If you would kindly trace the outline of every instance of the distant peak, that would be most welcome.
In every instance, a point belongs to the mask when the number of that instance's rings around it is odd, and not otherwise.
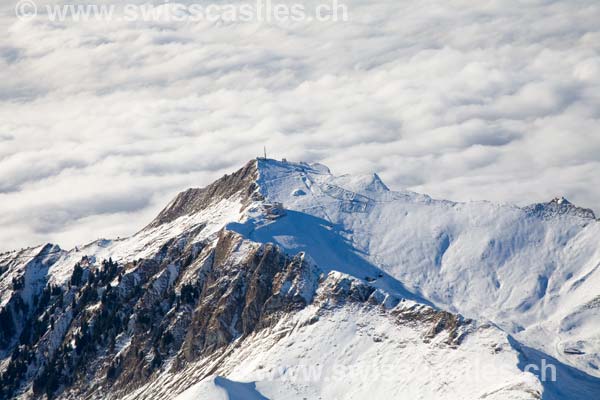
[[[379,176],[377,173],[374,173],[373,176],[373,186],[376,187],[380,188],[383,191],[390,191],[389,187],[387,186]]]
[[[551,202],[551,203],[555,203],[559,205],[572,205],[572,203],[568,201],[565,197],[561,196],[562,197],[555,197]]]
[[[309,163],[301,161],[293,161],[283,158],[280,160],[261,157],[256,158],[257,165],[259,170],[262,170],[272,168],[278,168],[284,170],[303,170],[314,173],[327,174],[332,174],[329,168],[323,164],[319,163]]]
[[[260,164],[259,159],[250,161],[237,171],[231,174],[227,174],[207,186],[203,188],[191,188],[180,193],[173,199],[145,229],[154,227],[171,222],[183,216],[190,215],[206,209],[210,206],[224,199],[233,200],[238,200],[245,204],[252,197],[256,190],[257,171]]]
[[[590,209],[578,207],[562,196],[560,197],[556,197],[547,203],[543,203],[533,204],[524,208],[528,212],[533,215],[546,219],[549,219],[556,216],[565,215],[569,215],[587,219],[596,219],[594,212]]]

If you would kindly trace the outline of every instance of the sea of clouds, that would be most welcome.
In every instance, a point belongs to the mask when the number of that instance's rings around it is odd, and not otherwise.
[[[346,0],[349,21],[122,21],[51,21],[46,18],[16,19],[14,0],[2,0],[0,9],[0,171],[0,250],[52,241],[68,247],[98,238],[128,235],[145,225],[180,189],[205,185],[260,154],[265,144],[270,156],[326,163],[336,174],[378,172],[391,189],[407,188],[437,197],[464,201],[486,199],[523,205],[563,195],[582,206],[600,209],[600,3],[596,0]]]

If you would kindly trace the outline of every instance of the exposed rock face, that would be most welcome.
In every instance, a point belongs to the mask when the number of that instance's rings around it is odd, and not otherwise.
[[[0,399],[31,398],[170,399],[208,376],[233,372],[248,354],[258,359],[274,345],[281,349],[270,361],[278,364],[297,339],[304,342],[294,352],[311,342],[313,362],[321,362],[321,350],[340,362],[367,354],[354,349],[355,338],[366,347],[389,340],[387,351],[395,349],[394,357],[408,354],[402,350],[411,343],[427,354],[439,351],[459,363],[482,350],[495,355],[505,351],[505,366],[513,367],[510,380],[521,374],[516,365],[517,352],[500,328],[480,325],[451,312],[441,311],[424,304],[428,301],[413,293],[380,268],[378,259],[367,260],[362,256],[396,252],[405,256],[387,264],[426,271],[428,246],[404,255],[405,248],[436,238],[442,243],[433,247],[435,271],[419,281],[425,286],[448,268],[456,232],[418,235],[414,241],[406,240],[430,220],[442,221],[448,213],[457,218],[463,205],[425,201],[418,195],[391,193],[376,176],[358,180],[331,177],[326,169],[312,165],[253,160],[234,174],[226,176],[203,189],[190,189],[178,195],[147,228],[124,240],[103,240],[66,252],[53,245],[0,255]],[[539,220],[565,215],[594,219],[592,211],[575,207],[563,198],[525,208],[533,217],[514,207],[506,211],[520,217],[524,223],[556,225],[565,222],[580,227],[579,218],[561,218],[554,221]],[[481,272],[487,259],[504,266],[508,257],[530,241],[510,241],[483,240],[486,250],[469,272]],[[364,243],[354,240],[364,232],[401,231],[409,220],[393,226],[386,223],[398,215],[407,216],[421,212],[426,215],[401,236],[364,236]],[[313,327],[326,337],[334,329],[348,345],[347,352],[332,352],[335,342],[318,348],[321,337],[310,337]],[[474,296],[479,295],[471,286],[477,277],[465,275],[466,279],[453,278],[447,288],[453,292],[462,284]],[[564,344],[568,356],[594,357],[587,347],[571,342]],[[569,317],[568,324],[596,311],[596,299]],[[538,380],[527,384],[519,393],[538,393]],[[476,222],[486,221],[487,214],[473,209]],[[584,284],[592,272],[577,279],[576,285]],[[465,243],[477,242],[481,229]],[[287,365],[293,365],[303,354],[297,354]],[[368,325],[376,315],[379,327]],[[355,311],[362,315],[360,323],[354,320]],[[406,207],[411,212],[399,212],[394,207]],[[258,354],[243,346],[261,348]],[[425,214],[432,207],[440,214]]]
[[[201,211],[211,204],[217,203],[222,200],[232,198],[238,196],[247,201],[256,191],[257,169],[257,160],[252,160],[246,164],[243,168],[232,174],[225,176],[204,188],[195,188],[189,189],[177,195],[176,197],[166,208],[161,211],[157,217],[148,227],[154,227],[166,223],[171,222],[180,217]]]
[[[541,203],[535,204],[525,207],[525,210],[531,214],[544,219],[547,219],[562,215],[568,215],[577,216],[586,219],[596,219],[593,210],[576,206],[563,197],[557,197],[547,203]]]
[[[311,299],[318,281],[317,267],[307,264],[301,255],[289,257],[275,246],[246,243],[235,233],[223,231],[211,246],[203,248],[202,244],[188,244],[180,247],[186,236],[171,241],[153,260],[140,260],[129,265],[119,266],[110,262],[98,267],[77,267],[68,288],[46,288],[37,308],[30,314],[28,326],[34,326],[35,332],[21,337],[19,348],[14,350],[2,388],[4,397],[16,396],[33,379],[33,395],[59,394],[61,389],[74,396],[83,395],[87,392],[101,393],[108,388],[126,391],[144,382],[155,372],[164,367],[163,360],[176,355],[175,368],[198,357],[212,353],[237,338],[269,324],[280,314],[303,308]],[[84,382],[90,376],[99,377],[100,387],[89,387]],[[183,276],[192,278],[184,282]]]
[[[15,345],[15,338],[19,336],[25,325],[21,322],[30,319],[33,312],[38,305],[39,296],[47,283],[47,274],[49,268],[63,251],[57,246],[49,244],[36,248],[32,248],[10,253],[6,253],[0,256],[0,294],[1,298],[0,309],[0,355],[5,354]]]
[[[269,324],[279,313],[290,312],[304,307],[312,298],[318,279],[318,274],[315,267],[305,263],[302,256],[289,257],[278,248],[272,245],[256,246],[244,252],[241,259],[236,259],[236,253],[241,246],[248,245],[237,235],[231,232],[224,232],[219,239],[216,247],[206,256],[210,261],[204,261],[198,271],[199,279],[194,285],[199,294],[183,344],[183,355],[186,360],[190,361],[202,354],[210,353],[238,338]],[[302,285],[310,285],[306,296],[301,295]]]
[[[2,398],[13,398],[26,393],[26,397],[40,398],[44,396],[69,398],[118,396],[123,395],[152,380],[161,372],[180,370],[191,362],[216,354],[234,341],[271,326],[284,316],[299,311],[314,301],[325,309],[349,303],[362,303],[369,307],[392,307],[401,300],[387,298],[385,294],[364,282],[333,272],[326,276],[314,265],[305,260],[303,254],[292,256],[285,254],[278,246],[250,242],[234,232],[224,230],[210,243],[192,243],[188,241],[196,232],[190,232],[168,242],[154,258],[121,265],[108,261],[94,266],[84,259],[75,269],[67,287],[45,287],[37,304],[26,316],[31,330],[21,334],[4,371],[2,385]],[[445,330],[455,343],[461,318],[423,306],[393,314],[399,323],[427,323],[431,326],[424,340]]]

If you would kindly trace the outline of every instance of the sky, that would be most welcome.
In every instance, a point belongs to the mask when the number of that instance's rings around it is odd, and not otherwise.
[[[0,0],[0,251],[50,242],[69,248],[102,237],[128,236],[146,225],[176,193],[189,187],[202,187],[262,153],[265,144],[271,157],[325,163],[336,174],[377,172],[391,189],[412,190],[455,201],[485,200],[523,205],[564,196],[578,205],[600,210],[600,3],[596,0],[427,0],[341,1],[348,9],[348,21],[126,21],[117,18],[106,21],[51,21],[42,15],[32,19],[16,19],[14,0]]]

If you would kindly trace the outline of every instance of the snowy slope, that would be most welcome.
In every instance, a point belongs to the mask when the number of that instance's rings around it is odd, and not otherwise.
[[[13,292],[13,280],[21,278],[23,281],[23,287],[21,292],[23,299],[27,304],[31,304],[32,297],[38,291],[45,286],[47,280],[51,274],[49,271],[50,266],[55,264],[58,258],[66,253],[57,246],[51,245],[44,245],[18,251],[8,252],[0,254],[0,296],[0,307],[4,307],[10,299]]]
[[[51,282],[58,284],[65,283],[71,275],[74,264],[84,256],[91,257],[92,262],[99,262],[104,259],[111,258],[116,261],[124,263],[142,258],[152,258],[159,252],[161,247],[170,240],[189,231],[202,227],[193,241],[201,241],[215,234],[231,221],[241,219],[240,211],[242,207],[239,201],[223,200],[192,216],[186,216],[172,222],[158,226],[144,229],[130,237],[116,240],[100,239],[89,244],[76,248],[64,253],[50,268]]]
[[[13,320],[37,320],[36,327],[56,324],[27,348],[39,354],[15,389],[34,397],[31,381],[46,363],[47,353],[61,355],[60,366],[82,359],[71,350],[87,320],[116,321],[112,331],[92,336],[99,342],[81,353],[97,359],[88,369],[95,389],[59,386],[67,399],[98,390],[107,398],[212,398],[287,399],[388,397],[399,392],[410,398],[587,399],[600,394],[600,226],[592,211],[579,208],[561,198],[523,208],[486,202],[454,203],[407,191],[392,192],[377,175],[335,176],[323,165],[260,159],[202,189],[190,189],[178,195],[150,224],[131,237],[115,240],[101,239],[66,252],[53,245],[0,255],[0,309],[10,309]],[[18,372],[24,356],[13,362],[9,356],[19,334],[4,328],[0,342],[8,350],[0,356],[0,373],[10,366]],[[528,363],[538,364],[550,359],[560,375],[558,382],[544,382],[525,370]],[[469,332],[455,344],[442,320],[464,321],[457,312],[468,318]],[[48,311],[38,304],[34,315],[31,306],[43,290],[61,286],[60,302],[51,294],[52,307]],[[293,374],[314,366],[325,368],[319,379],[306,381]],[[107,310],[105,293],[116,290],[122,302]],[[72,285],[75,264],[85,269],[84,283]],[[362,298],[358,304],[337,302],[340,295]],[[117,385],[106,377],[108,368],[118,368]],[[167,331],[175,341],[156,347]],[[107,273],[103,261],[115,260],[116,269]],[[102,281],[88,280],[91,274],[108,276]],[[279,256],[265,261],[264,256],[273,252]],[[263,314],[260,306],[275,313]]]
[[[600,223],[573,206],[573,212],[557,211],[553,203],[525,209],[486,202],[460,203],[434,200],[426,196],[410,192],[391,192],[377,176],[334,176],[325,167],[271,160],[258,160],[260,191],[268,201],[282,203],[287,215],[265,225],[252,219],[242,227],[234,224],[228,226],[259,242],[274,242],[291,251],[305,251],[323,268],[342,270],[360,278],[370,274],[368,267],[381,268],[416,293],[440,307],[475,318],[492,320],[521,340],[593,375],[600,376],[600,310],[598,303],[600,280]],[[587,354],[567,354],[564,349],[578,348]],[[362,258],[361,263],[353,262],[356,255]],[[540,215],[539,209],[551,211]]]
[[[504,333],[490,325],[477,326],[469,324],[462,328],[466,335],[459,345],[448,342],[450,331],[443,330],[432,336],[429,324],[420,320],[420,313],[427,316],[428,308],[411,302],[404,302],[389,310],[350,303],[338,308],[324,308],[318,302],[297,314],[283,318],[274,326],[241,340],[225,350],[219,360],[201,360],[181,373],[164,376],[151,385],[139,389],[133,398],[158,398],[179,391],[191,383],[197,382],[175,398],[179,400],[198,399],[359,399],[400,397],[414,399],[480,399],[538,399],[544,388],[533,375],[518,369],[519,353],[512,347]]]
[[[408,327],[397,329],[389,319],[352,309],[343,309],[322,318],[322,322],[301,328],[273,345],[272,338],[267,335],[255,339],[228,358],[222,368],[228,379],[235,382],[252,382],[262,397],[255,396],[248,398],[289,399],[350,399],[389,398],[390,394],[401,394],[402,398],[419,399],[477,399],[483,396],[492,399],[535,399],[543,390],[533,375],[521,372],[517,367],[517,354],[508,348],[508,343],[495,332],[481,330],[456,351],[435,343],[424,343],[417,331]],[[202,388],[204,381],[176,399],[210,398]],[[493,353],[494,345],[507,347],[505,352]],[[480,365],[491,366],[486,370],[477,370]],[[427,359],[428,363],[414,363],[418,359]]]

